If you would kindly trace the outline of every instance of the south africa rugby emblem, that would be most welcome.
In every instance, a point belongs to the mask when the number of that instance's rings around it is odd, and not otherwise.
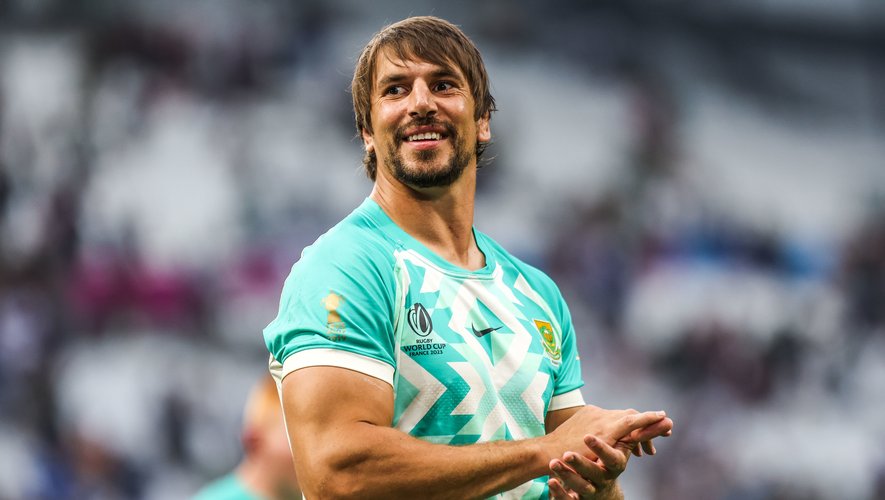
[[[544,349],[546,354],[554,364],[558,364],[561,359],[561,349],[557,340],[553,327],[550,322],[541,320],[534,319],[533,322],[541,336]]]

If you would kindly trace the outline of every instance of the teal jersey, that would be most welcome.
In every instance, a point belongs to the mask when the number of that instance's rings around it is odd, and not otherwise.
[[[230,473],[208,484],[195,495],[192,500],[263,500],[262,497],[257,496],[248,491],[245,486],[234,473]]]
[[[454,445],[544,436],[546,412],[583,405],[580,365],[569,311],[557,287],[547,275],[510,255],[489,237],[474,229],[477,245],[485,256],[486,266],[471,272],[450,264],[398,227],[373,200],[369,199],[305,250],[284,284],[278,316],[263,330],[270,356],[270,370],[279,383],[290,372],[308,366],[337,366],[364,373],[389,383],[395,392],[393,426],[422,440]],[[546,477],[541,477],[504,494],[498,498],[547,498]]]

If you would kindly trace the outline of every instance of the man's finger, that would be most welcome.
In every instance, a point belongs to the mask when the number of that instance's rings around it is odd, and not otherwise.
[[[664,437],[668,436],[672,433],[673,421],[669,418],[665,417],[647,426],[633,430],[629,436],[629,440],[636,442],[648,441],[657,437]]]
[[[550,498],[554,500],[570,500],[577,497],[571,495],[565,488],[562,483],[558,478],[551,478],[548,480],[549,494]]]
[[[573,452],[566,452],[563,457],[563,461],[579,475],[584,479],[596,485],[600,485],[613,478],[608,477],[608,471],[597,462]]]
[[[620,451],[606,442],[591,435],[587,435],[584,439],[585,443],[599,458],[605,468],[608,472],[607,476],[611,479],[615,478],[623,472],[626,467],[627,460],[629,456],[629,450]],[[629,446],[629,444],[619,442],[618,445]]]
[[[647,454],[650,455],[654,455],[656,452],[656,450],[651,439],[646,441],[641,441],[640,446],[643,451]]]
[[[616,441],[621,439],[639,429],[643,429],[659,422],[666,418],[666,414],[662,411],[656,412],[648,412],[633,414],[629,414],[622,417],[617,421],[614,431],[616,435],[612,436]]]
[[[559,459],[555,459],[550,462],[550,468],[555,476],[561,481],[566,489],[578,494],[578,497],[591,496],[596,493],[596,485],[595,485],[583,477],[574,470]]]

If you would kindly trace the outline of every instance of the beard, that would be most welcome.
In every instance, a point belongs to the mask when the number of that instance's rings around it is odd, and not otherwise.
[[[392,173],[397,180],[407,185],[420,188],[442,187],[449,186],[459,179],[470,162],[471,154],[467,141],[460,138],[453,125],[431,120],[417,120],[407,126],[399,127],[394,136],[394,143],[388,146],[388,156],[390,160]],[[435,125],[444,127],[453,149],[451,157],[447,163],[437,168],[430,166],[441,154],[439,150],[434,149],[417,151],[415,164],[408,166],[401,153],[401,147],[405,139],[405,131],[411,126]]]

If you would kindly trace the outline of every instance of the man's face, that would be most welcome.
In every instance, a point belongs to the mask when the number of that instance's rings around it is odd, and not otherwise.
[[[477,141],[485,142],[490,139],[488,117],[474,120],[475,105],[467,80],[458,68],[441,66],[421,60],[399,60],[388,48],[379,51],[372,93],[371,119],[373,128],[372,135],[364,130],[362,134],[366,147],[374,149],[378,160],[379,172],[384,169],[400,182],[415,188],[424,188],[448,186],[457,180],[467,167],[475,163],[475,147]]]
[[[260,462],[264,475],[277,493],[277,498],[303,498],[300,494],[300,486],[295,471],[282,411],[278,409],[272,409],[269,415],[256,428],[255,432],[260,434],[260,448],[252,453],[261,454]]]

